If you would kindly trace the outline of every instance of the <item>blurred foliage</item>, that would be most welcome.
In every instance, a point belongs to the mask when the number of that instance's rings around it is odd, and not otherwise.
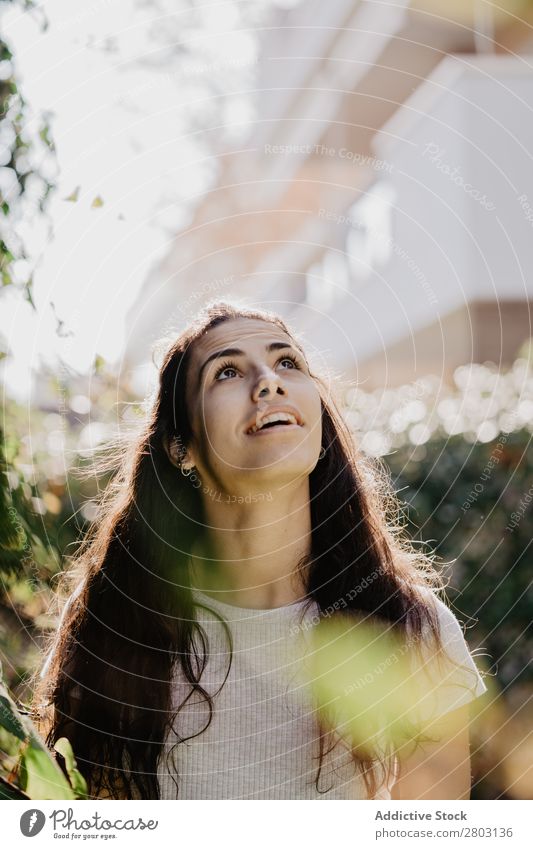
[[[0,576],[2,580],[0,591],[0,647],[8,643],[14,650],[14,680],[21,678],[34,661],[33,633],[43,610],[40,592],[48,586],[51,575],[58,568],[59,558],[47,542],[47,529],[41,520],[42,511],[37,489],[37,473],[24,458],[23,443],[31,438],[31,431],[25,427],[23,410],[7,404],[0,429]],[[33,114],[21,91],[16,76],[16,64],[7,39],[0,36],[0,296],[6,287],[19,289],[32,306],[32,268],[27,243],[37,219],[42,222],[46,201],[52,186],[51,179],[55,169],[55,159],[47,116]],[[36,16],[44,28],[43,11],[27,0],[0,0],[0,15],[7,7],[18,6],[23,13]],[[0,346],[0,360],[10,354]],[[36,411],[35,418],[39,421],[40,413]]]
[[[411,738],[411,730],[414,726],[416,702],[415,693],[423,691],[418,670],[410,664],[405,641],[376,623],[370,623],[362,617],[354,623],[354,618],[342,614],[331,619],[324,619],[313,630],[313,650],[308,683],[318,700],[319,709],[330,728],[342,728],[349,731],[354,749],[363,757],[369,757],[373,750],[391,743],[397,748]]]
[[[348,389],[345,399],[347,420],[366,454],[376,457],[388,456],[395,449],[407,446],[422,446],[433,440],[445,440],[457,435],[468,443],[489,443],[496,440],[500,433],[515,432],[522,428],[533,433],[533,382],[531,346],[528,342],[523,345],[519,357],[508,371],[501,371],[493,364],[469,364],[456,368],[453,385],[449,386],[436,377],[430,375],[407,385],[396,388],[369,392],[356,388]]]
[[[40,409],[26,407],[11,400],[4,405],[4,426],[9,438],[4,441],[0,493],[3,508],[0,512],[0,651],[5,659],[5,672],[9,685],[21,696],[29,696],[25,689],[27,679],[40,660],[40,647],[44,635],[55,626],[57,609],[55,594],[61,576],[75,552],[77,543],[94,516],[96,496],[105,485],[105,480],[83,479],[78,474],[99,444],[119,428],[126,428],[139,419],[141,407],[125,384],[121,389],[121,400],[117,402],[117,378],[98,362],[94,374],[82,379],[63,368],[61,375],[42,372],[39,377],[40,394],[47,399]]]
[[[457,600],[457,611],[475,622],[473,641],[493,658],[499,682],[504,689],[518,682],[533,682],[533,671],[527,666],[533,654],[533,633],[530,628],[533,610],[533,596],[528,565],[531,558],[531,517],[526,516],[513,527],[512,515],[527,495],[533,481],[533,455],[530,448],[531,434],[524,429],[504,435],[492,443],[470,445],[458,436],[430,442],[424,449],[403,448],[387,459],[404,502],[412,535],[429,543],[439,558],[451,564],[448,594],[451,601]]]
[[[32,303],[32,270],[26,243],[31,234],[31,227],[37,217],[41,218],[52,186],[52,176],[55,172],[54,146],[51,138],[48,116],[34,114],[25,99],[17,81],[15,62],[8,42],[0,38],[0,274],[2,286],[14,285],[23,289],[27,299]],[[0,0],[0,13],[7,4],[17,5],[28,14],[38,15],[45,27],[42,10],[36,8],[33,3],[20,0]]]
[[[480,714],[473,736],[474,798],[497,798],[507,787],[514,786],[508,798],[531,798],[533,787],[524,785],[525,770],[519,765],[524,759],[527,735],[521,736],[525,708],[529,703],[529,728],[533,718],[531,714],[533,635],[533,593],[531,583],[531,514],[528,510],[533,499],[533,457],[530,431],[522,428],[515,432],[501,434],[489,443],[468,443],[460,435],[432,440],[422,447],[405,446],[386,458],[406,509],[408,525],[413,537],[430,544],[440,561],[449,564],[447,595],[457,616],[467,627],[466,637],[478,665],[494,677],[502,696],[499,721],[494,723],[492,699],[484,698],[485,712]],[[507,745],[514,737],[517,746]],[[533,754],[530,747],[526,759]]]
[[[10,695],[3,679],[2,667],[0,663],[0,800],[31,799],[38,799],[42,800],[87,798],[87,789],[85,780],[78,770],[69,741],[65,738],[58,739],[55,749],[63,758],[68,781],[27,716],[20,712]]]
[[[501,696],[496,709],[493,697],[484,699],[473,734],[474,798],[531,798],[533,788],[524,768],[533,755],[522,729],[531,726],[533,631],[533,595],[530,576],[533,500],[533,391],[532,346],[530,341],[523,346],[513,366],[505,374],[492,365],[466,365],[456,370],[454,386],[444,387],[432,376],[395,390],[367,393],[352,389],[348,395],[346,414],[360,443],[369,454],[380,459],[390,474],[403,509],[400,518],[414,540],[436,555],[448,582],[447,596],[458,619],[467,625],[466,637],[480,667],[487,672]]]
[[[434,377],[394,390],[363,394],[358,389],[348,397],[347,417],[364,449],[384,461],[392,476],[394,487],[405,509],[402,515],[411,536],[434,551],[440,562],[449,563],[449,597],[452,602],[458,595],[458,613],[480,620],[470,632],[473,643],[491,656],[502,688],[533,680],[528,662],[533,653],[533,635],[529,626],[533,618],[533,599],[527,567],[531,545],[530,519],[533,500],[533,454],[531,447],[533,428],[533,373],[528,342],[511,369],[504,373],[491,365],[466,365],[455,370],[455,387],[442,387]]]

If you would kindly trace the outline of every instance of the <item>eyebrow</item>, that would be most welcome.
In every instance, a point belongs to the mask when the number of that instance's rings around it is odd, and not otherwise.
[[[201,382],[203,373],[208,364],[213,360],[233,356],[245,356],[245,352],[241,349],[237,348],[227,348],[222,350],[212,353],[203,363],[199,371],[198,380],[199,385]],[[289,349],[295,351],[302,356],[300,352],[295,349],[293,345],[285,342],[272,342],[265,346],[265,351],[269,353],[276,350]]]

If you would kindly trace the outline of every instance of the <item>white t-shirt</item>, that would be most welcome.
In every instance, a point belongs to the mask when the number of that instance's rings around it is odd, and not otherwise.
[[[318,764],[318,729],[313,702],[303,671],[301,644],[302,635],[309,635],[318,619],[318,609],[315,603],[301,617],[306,601],[266,610],[242,608],[227,604],[196,591],[195,596],[198,602],[218,611],[228,623],[233,637],[233,659],[227,681],[222,685],[228,666],[228,645],[223,625],[209,612],[199,607],[197,616],[208,637],[208,661],[200,682],[213,697],[214,712],[209,726],[202,732],[209,717],[208,707],[202,697],[195,693],[178,714],[175,725],[169,732],[157,766],[162,799],[367,799],[364,781],[347,747],[340,741],[324,759],[319,785],[321,793],[317,792],[315,781]],[[457,619],[444,603],[435,597],[444,647],[456,664],[428,671],[428,686],[420,705],[420,715],[425,717],[441,715],[483,694],[486,689],[468,649]],[[173,705],[177,708],[191,689],[178,672],[173,687]],[[389,799],[394,776],[386,783],[384,773],[378,773],[379,789],[375,798]],[[182,737],[199,734],[177,745],[176,727]],[[176,766],[179,788],[175,784]]]

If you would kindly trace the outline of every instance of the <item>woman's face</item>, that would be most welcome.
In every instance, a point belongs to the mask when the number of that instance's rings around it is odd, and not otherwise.
[[[283,330],[270,322],[256,319],[240,318],[227,321],[212,329],[194,343],[187,378],[186,394],[193,434],[186,459],[197,467],[201,481],[212,485],[219,491],[242,494],[243,489],[261,491],[266,482],[283,483],[310,474],[317,462],[322,438],[321,403],[317,385],[311,376],[306,361]],[[290,416],[290,421],[268,427],[261,426],[263,418],[277,410]]]

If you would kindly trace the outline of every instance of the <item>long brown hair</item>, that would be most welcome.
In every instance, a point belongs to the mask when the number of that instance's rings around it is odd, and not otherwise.
[[[165,449],[165,441],[178,436],[186,446],[192,434],[185,398],[185,384],[192,347],[199,337],[223,322],[240,317],[269,321],[285,331],[299,349],[301,345],[280,316],[219,301],[207,306],[169,348],[160,367],[158,392],[141,433],[122,448],[120,462],[100,502],[98,514],[82,542],[66,579],[70,594],[57,634],[51,636],[46,671],[37,682],[33,703],[34,718],[47,730],[46,741],[51,748],[61,735],[69,738],[91,794],[156,799],[161,795],[156,769],[168,729],[186,700],[172,713],[171,688],[177,669],[209,705],[208,727],[213,714],[213,696],[201,684],[208,657],[208,639],[197,619],[189,577],[189,552],[204,528],[201,494],[174,468]],[[341,598],[349,599],[344,614],[369,615],[417,638],[427,624],[440,647],[436,614],[419,587],[436,587],[440,580],[429,558],[409,545],[389,516],[398,508],[385,477],[360,454],[324,379],[312,373],[320,392],[322,408],[322,446],[327,450],[310,475],[311,554],[300,564],[310,605],[315,601],[322,615]],[[376,793],[372,757],[353,751],[354,760],[361,767],[369,797]],[[320,747],[316,780],[317,791],[329,734],[318,717]],[[231,633],[221,618],[228,640],[228,656],[231,664]]]

